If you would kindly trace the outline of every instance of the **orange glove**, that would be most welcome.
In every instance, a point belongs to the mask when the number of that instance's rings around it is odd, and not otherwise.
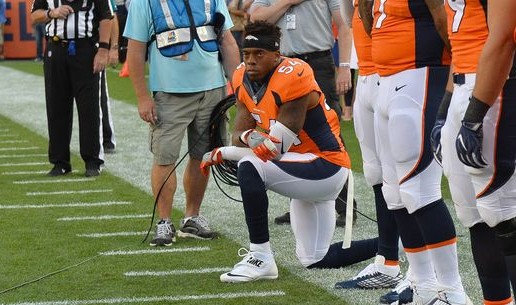
[[[202,161],[200,165],[201,173],[202,171],[203,175],[208,176],[210,171],[210,166],[222,163],[223,162],[222,153],[220,149],[221,148],[216,148],[210,152],[204,153]]]

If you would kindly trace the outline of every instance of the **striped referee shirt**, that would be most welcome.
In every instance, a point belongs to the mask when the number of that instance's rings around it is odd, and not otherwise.
[[[109,0],[34,0],[32,8],[32,12],[41,9],[45,10],[57,8],[62,5],[68,5],[72,7],[74,12],[65,19],[51,19],[46,25],[46,37],[52,37],[56,36],[62,39],[69,39],[90,38],[96,42],[98,38],[99,21],[113,18],[113,8]]]

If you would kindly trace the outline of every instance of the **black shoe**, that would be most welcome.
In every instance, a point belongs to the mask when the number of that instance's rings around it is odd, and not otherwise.
[[[337,215],[336,220],[336,226],[339,227],[345,227],[346,223],[346,213],[345,211]],[[356,224],[357,216],[356,210],[353,210],[353,217],[352,224],[354,225]]]
[[[104,153],[109,154],[115,154],[116,152],[115,146],[111,144],[107,144],[103,146],[104,152]]]
[[[54,166],[47,174],[47,176],[54,177],[61,176],[69,173],[70,171],[71,173],[71,168],[68,168],[61,165],[54,165]]]
[[[275,218],[274,220],[275,224],[281,225],[282,224],[290,224],[290,212],[286,212],[286,213],[282,215]]]
[[[95,177],[100,175],[101,170],[100,166],[96,165],[94,166],[89,166],[86,168],[85,175],[87,177]]]

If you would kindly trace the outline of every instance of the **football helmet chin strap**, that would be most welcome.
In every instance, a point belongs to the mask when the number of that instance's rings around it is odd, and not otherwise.
[[[278,152],[278,156],[274,159],[279,160],[284,153],[288,152],[290,148],[294,143],[297,138],[297,134],[281,123],[281,122],[277,121],[271,126],[270,130],[269,135],[274,138],[279,139],[279,142],[274,144],[276,147]]]

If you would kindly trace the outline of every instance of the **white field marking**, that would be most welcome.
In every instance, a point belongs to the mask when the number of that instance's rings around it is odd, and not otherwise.
[[[106,202],[95,202],[93,203],[79,202],[64,204],[37,204],[21,205],[23,204],[17,205],[0,205],[0,209],[31,209],[48,208],[52,208],[56,207],[60,208],[69,207],[95,207],[100,206],[123,205],[127,205],[132,204],[132,202],[122,201],[110,201]]]
[[[40,179],[36,180],[25,180],[13,181],[13,184],[36,184],[53,183],[57,183],[76,182],[80,182],[95,181],[95,178],[70,178],[68,179],[58,179],[44,180]]]
[[[19,158],[44,157],[48,156],[48,154],[38,154],[34,153],[36,154],[18,154],[4,155],[0,155],[0,158]]]
[[[4,144],[21,143],[27,143],[30,141],[26,140],[0,140],[0,144]]]
[[[0,148],[0,151],[14,151],[29,150],[33,150],[40,149],[40,147],[34,146],[32,147],[12,147]]]
[[[0,133],[4,133],[10,131],[10,129],[0,129]]]
[[[120,250],[114,251],[100,252],[99,254],[104,256],[108,256],[131,255],[154,254],[166,253],[185,252],[210,251],[210,247],[185,247],[183,248],[160,249],[133,250],[129,251],[126,251]]]
[[[59,221],[72,221],[93,220],[103,220],[124,219],[145,218],[150,217],[153,215],[149,214],[137,214],[133,215],[108,215],[92,216],[70,217],[64,217],[56,219]]]
[[[0,138],[17,137],[16,136],[18,135],[12,134],[0,134]]]
[[[216,268],[211,268],[189,269],[176,270],[164,271],[135,271],[125,272],[124,275],[129,277],[148,276],[167,276],[171,275],[194,274],[202,274],[209,273],[226,272],[234,267],[214,267]]]
[[[2,175],[29,175],[40,174],[44,174],[48,173],[48,170],[44,171],[22,171],[6,172],[2,172]]]
[[[23,163],[0,163],[0,166],[3,167],[23,166],[43,165],[48,165],[48,162],[27,162]]]
[[[140,232],[120,232],[104,233],[100,233],[80,234],[75,235],[79,237],[98,238],[108,237],[123,236],[136,236],[143,235],[147,233],[147,231],[142,231]]]
[[[50,195],[54,195],[73,194],[81,194],[98,193],[102,193],[111,192],[114,190],[110,189],[102,189],[98,190],[87,190],[69,191],[65,191],[45,192],[27,192],[26,195],[29,196],[33,196]]]
[[[167,296],[139,297],[127,297],[119,298],[101,299],[79,300],[61,300],[42,302],[31,302],[7,303],[4,305],[78,305],[101,304],[112,304],[133,303],[156,302],[177,302],[197,300],[226,299],[233,299],[255,297],[270,297],[285,296],[286,292],[279,290],[272,290],[270,291],[255,291],[232,293],[206,294],[202,295],[189,295]]]

